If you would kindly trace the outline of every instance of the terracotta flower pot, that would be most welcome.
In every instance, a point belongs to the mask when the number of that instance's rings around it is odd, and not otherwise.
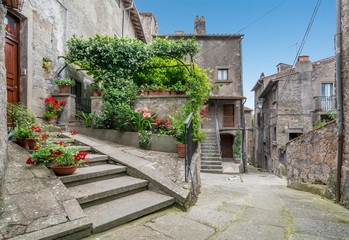
[[[56,116],[52,117],[48,117],[48,120],[50,124],[55,125],[56,125],[58,117],[59,116]]]
[[[187,94],[183,91],[179,91],[181,92],[177,92],[176,95],[183,95]]]
[[[99,96],[104,96],[104,93],[103,92],[99,92]]]
[[[185,158],[185,144],[175,144],[177,145],[177,149],[178,157],[183,158]]]
[[[76,165],[74,166],[66,166],[52,165],[51,168],[56,175],[68,175],[72,174],[76,171],[77,167]]]
[[[59,86],[60,93],[70,93],[70,90],[71,86]]]
[[[233,160],[235,164],[236,163],[241,163],[241,157],[234,156]]]
[[[23,148],[27,150],[33,150],[36,144],[36,139],[34,138],[16,138],[17,144]]]
[[[93,91],[92,94],[94,96],[99,96],[99,92],[95,91]]]
[[[176,91],[172,91],[171,89],[170,94],[171,95],[177,95],[177,92]]]

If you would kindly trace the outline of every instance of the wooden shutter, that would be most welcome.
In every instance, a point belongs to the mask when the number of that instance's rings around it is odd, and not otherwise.
[[[223,105],[223,127],[234,127],[234,105],[232,104],[228,104],[230,105]]]

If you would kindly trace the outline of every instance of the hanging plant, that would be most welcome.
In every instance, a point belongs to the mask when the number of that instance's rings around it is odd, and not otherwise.
[[[9,24],[5,24],[5,31],[8,33],[13,34],[13,30],[11,29]]]
[[[46,72],[50,73],[50,63],[51,61],[49,59],[45,58],[43,58],[43,66],[42,66],[45,70]]]

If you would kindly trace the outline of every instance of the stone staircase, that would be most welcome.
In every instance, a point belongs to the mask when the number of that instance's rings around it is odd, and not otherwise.
[[[222,160],[221,155],[218,148],[217,138],[216,137],[216,133],[214,129],[206,129],[206,132],[207,138],[201,142],[201,172],[212,173],[223,173]]]
[[[61,181],[65,184],[72,196],[76,198],[84,212],[93,223],[93,233],[98,233],[118,226],[154,212],[164,209],[173,205],[174,198],[147,190],[148,186],[148,181],[141,179],[132,177],[127,175],[127,167],[114,164],[109,159],[108,155],[94,153],[92,148],[67,138],[56,139],[62,141],[81,147],[81,150],[88,152],[86,159],[89,163],[89,167],[79,167],[74,174],[60,177]]]

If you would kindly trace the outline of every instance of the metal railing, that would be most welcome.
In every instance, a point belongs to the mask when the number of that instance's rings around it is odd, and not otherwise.
[[[184,133],[185,137],[185,182],[188,182],[188,178],[190,173],[190,168],[193,156],[196,150],[197,146],[196,142],[194,142],[194,134],[192,118],[193,118],[193,113],[190,113],[190,114],[186,120],[185,123],[185,129]]]
[[[76,114],[79,114],[79,112],[83,112],[88,114],[91,113],[91,99],[89,98],[83,98],[77,97],[76,100]]]
[[[318,112],[327,112],[329,109],[334,108],[335,108],[335,96],[317,96],[319,97],[314,97],[315,101],[315,111]]]
[[[221,148],[221,141],[220,137],[219,126],[217,116],[215,116],[215,125],[216,137],[217,141],[218,149],[219,154],[222,155]]]

